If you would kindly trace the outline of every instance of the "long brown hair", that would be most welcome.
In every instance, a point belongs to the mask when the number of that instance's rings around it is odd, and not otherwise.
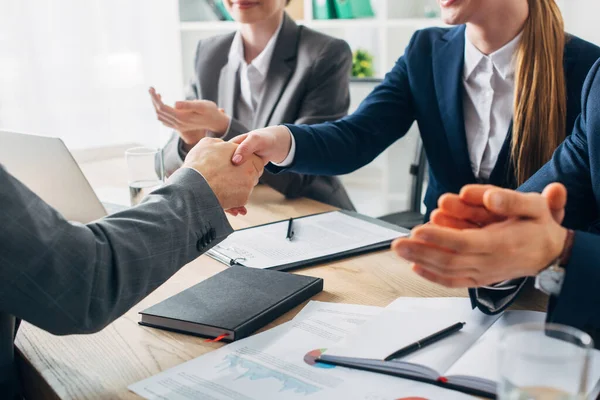
[[[565,138],[567,103],[563,60],[565,41],[564,21],[555,0],[529,0],[529,17],[524,26],[523,34],[516,57],[516,85],[512,145],[511,153],[518,185],[522,184],[550,159],[554,151]]]

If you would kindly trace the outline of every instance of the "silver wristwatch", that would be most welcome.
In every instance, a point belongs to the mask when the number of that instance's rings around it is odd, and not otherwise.
[[[565,276],[565,268],[560,266],[560,259],[557,259],[554,263],[540,272],[535,279],[535,288],[548,295],[554,296],[558,296],[561,291]]]

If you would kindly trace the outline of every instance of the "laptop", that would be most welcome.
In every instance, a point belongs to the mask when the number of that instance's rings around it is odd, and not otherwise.
[[[0,131],[0,163],[6,170],[59,212],[68,220],[84,223],[90,222],[126,208],[127,207],[101,202],[87,180],[70,152],[60,138],[46,137],[4,131]]]

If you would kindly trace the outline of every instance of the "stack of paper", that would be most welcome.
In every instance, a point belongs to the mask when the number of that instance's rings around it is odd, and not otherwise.
[[[315,359],[329,348],[340,345],[349,334],[382,312],[383,308],[366,306],[311,302],[293,320],[270,330],[234,343],[130,386],[130,390],[148,399],[168,399],[179,400],[202,399],[218,400],[313,399],[352,399],[379,400],[409,398],[457,400],[473,398],[463,394],[416,382],[387,376],[316,363]],[[401,299],[389,306],[425,313],[442,306],[448,309],[470,307],[464,299],[425,300]],[[383,341],[382,336],[366,339],[372,341]]]

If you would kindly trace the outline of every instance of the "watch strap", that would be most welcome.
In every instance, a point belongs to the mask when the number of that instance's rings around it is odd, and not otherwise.
[[[569,262],[571,255],[574,242],[575,233],[572,229],[568,229],[567,234],[563,248],[558,260],[560,261],[557,263],[561,266],[566,266]]]

